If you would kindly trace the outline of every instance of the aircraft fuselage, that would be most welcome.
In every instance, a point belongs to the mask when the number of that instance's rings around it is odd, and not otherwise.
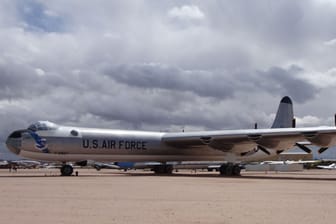
[[[240,159],[238,155],[232,154],[211,148],[206,145],[199,146],[177,147],[172,147],[161,140],[166,133],[157,132],[134,131],[84,128],[59,126],[57,128],[46,130],[38,130],[32,131],[28,129],[26,130],[16,131],[16,135],[12,133],[7,140],[7,146],[13,152],[23,157],[37,160],[50,161],[73,162],[87,160],[102,161],[130,161],[128,162],[153,161],[163,162],[172,161],[226,161],[229,159],[243,161],[249,158],[253,160],[257,157],[268,157],[270,156],[262,152],[255,153],[251,156],[246,156]]]

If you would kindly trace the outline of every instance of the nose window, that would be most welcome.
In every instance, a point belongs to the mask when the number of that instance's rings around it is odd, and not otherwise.
[[[27,128],[32,131],[37,131],[37,126],[34,124],[31,125]]]
[[[57,127],[57,125],[48,121],[39,121],[35,123],[30,125],[28,128],[30,130],[35,132],[35,131],[52,130],[56,129]]]
[[[22,134],[21,135],[22,131],[23,130],[17,130],[19,131],[14,131],[14,132],[10,134],[9,138],[21,138]]]

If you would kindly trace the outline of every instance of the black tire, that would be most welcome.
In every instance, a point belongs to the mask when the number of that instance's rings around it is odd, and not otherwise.
[[[239,165],[235,165],[233,166],[232,175],[235,176],[240,176],[241,169]]]
[[[220,175],[225,176],[226,175],[226,171],[227,165],[226,164],[222,164],[219,169]]]
[[[241,170],[239,165],[235,165],[228,163],[230,164],[222,164],[219,168],[220,175],[225,176],[240,176],[240,172]]]
[[[73,167],[70,165],[63,165],[61,168],[61,176],[71,176],[73,172]]]
[[[158,166],[155,166],[153,169],[153,170],[155,173],[156,174],[172,174],[173,170],[173,166],[171,165],[162,165]]]
[[[226,168],[225,175],[228,176],[232,176],[233,174],[233,165],[232,164],[228,164]]]
[[[166,166],[165,167],[165,174],[172,174],[173,172],[173,166],[172,165],[168,165]]]

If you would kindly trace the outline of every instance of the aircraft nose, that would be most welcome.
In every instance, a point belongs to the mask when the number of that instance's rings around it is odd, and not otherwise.
[[[8,136],[8,137],[6,141],[7,148],[11,151],[16,154],[19,154],[21,149],[22,135],[23,132],[25,132],[25,130],[17,130],[13,132]]]

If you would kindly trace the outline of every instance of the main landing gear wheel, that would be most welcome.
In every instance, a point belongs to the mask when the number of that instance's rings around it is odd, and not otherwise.
[[[159,166],[155,166],[153,169],[154,173],[157,174],[172,174],[173,170],[173,166],[171,165],[161,165]]]
[[[241,169],[238,164],[234,165],[235,164],[222,164],[219,169],[220,173],[220,175],[225,176],[240,176],[240,173]]]
[[[73,172],[73,167],[70,165],[63,165],[60,170],[61,172],[61,176],[71,176]]]

